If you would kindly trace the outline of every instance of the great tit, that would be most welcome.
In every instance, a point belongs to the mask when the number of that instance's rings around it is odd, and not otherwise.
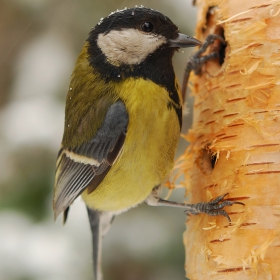
[[[212,207],[208,202],[193,205],[168,201],[159,198],[158,193],[159,186],[164,182],[173,167],[174,157],[179,139],[182,122],[182,98],[172,64],[173,53],[180,48],[194,47],[201,44],[198,40],[180,33],[177,27],[169,18],[157,11],[142,7],[136,7],[115,12],[100,21],[91,31],[78,57],[71,79],[66,101],[64,133],[57,160],[53,206],[55,218],[63,212],[65,221],[71,203],[81,194],[87,208],[92,232],[94,280],[102,280],[101,265],[101,238],[108,229],[113,217],[145,201],[150,205],[162,205],[182,207],[194,214],[204,212],[214,216],[218,208]],[[222,198],[216,201],[217,205]]]

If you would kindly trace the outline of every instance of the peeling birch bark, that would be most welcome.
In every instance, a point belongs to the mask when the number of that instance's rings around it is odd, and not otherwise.
[[[196,38],[203,41],[208,34],[213,33],[223,34],[227,43],[224,62],[221,66],[217,61],[207,63],[201,76],[191,75],[191,89],[194,96],[194,118],[193,125],[186,136],[191,145],[182,157],[180,168],[185,173],[187,190],[191,203],[206,201],[228,192],[230,198],[243,202],[246,206],[235,205],[225,208],[232,220],[231,226],[225,217],[211,217],[204,215],[187,217],[187,229],[184,235],[184,241],[186,248],[186,274],[189,279],[280,279],[280,1],[248,0],[198,0],[197,4],[199,13],[196,34]]]

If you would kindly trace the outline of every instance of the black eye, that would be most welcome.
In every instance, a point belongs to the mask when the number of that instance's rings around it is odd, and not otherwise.
[[[141,30],[145,32],[150,32],[152,31],[154,27],[152,23],[150,22],[142,22],[140,26]]]

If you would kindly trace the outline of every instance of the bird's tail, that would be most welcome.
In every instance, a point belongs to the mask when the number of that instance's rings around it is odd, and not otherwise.
[[[96,280],[102,280],[101,254],[102,252],[102,238],[107,232],[113,220],[114,216],[114,215],[108,212],[104,213],[87,207],[88,215],[89,220],[92,234],[93,258],[93,279]]]

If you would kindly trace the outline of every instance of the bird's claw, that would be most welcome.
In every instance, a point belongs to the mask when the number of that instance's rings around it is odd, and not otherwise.
[[[225,210],[222,209],[227,206],[231,206],[234,204],[246,205],[244,203],[237,201],[228,200],[224,200],[224,197],[228,195],[228,193],[227,193],[214,199],[209,202],[203,202],[195,204],[194,204],[192,209],[185,211],[189,214],[195,214],[204,213],[211,216],[221,216],[221,215],[227,218],[229,222],[231,224],[231,220],[229,216]]]
[[[214,43],[215,40],[219,40],[222,44],[226,44],[225,40],[220,36],[216,34],[211,34],[209,35],[208,35],[204,43],[197,52],[190,56],[189,60],[188,60],[186,68],[186,72],[194,71],[195,75],[200,75],[202,71],[202,67],[208,60],[219,58],[219,53],[215,51],[214,51],[207,55],[203,56],[202,55],[210,45]]]
[[[214,43],[214,42],[217,38],[222,44],[226,44],[226,43],[223,37],[217,34],[212,34],[208,35],[203,45],[204,48],[205,46],[205,50],[203,51],[205,51],[207,47],[213,43]]]
[[[185,98],[185,95],[189,77],[192,70],[196,75],[200,75],[202,72],[202,68],[205,63],[210,60],[219,58],[219,52],[216,50],[212,51],[211,53],[204,56],[202,56],[202,55],[210,45],[214,43],[215,40],[220,40],[221,44],[226,45],[224,38],[216,34],[211,34],[209,35],[208,35],[205,41],[201,47],[194,54],[190,56],[186,65],[185,72],[183,80],[182,90],[183,98]]]

